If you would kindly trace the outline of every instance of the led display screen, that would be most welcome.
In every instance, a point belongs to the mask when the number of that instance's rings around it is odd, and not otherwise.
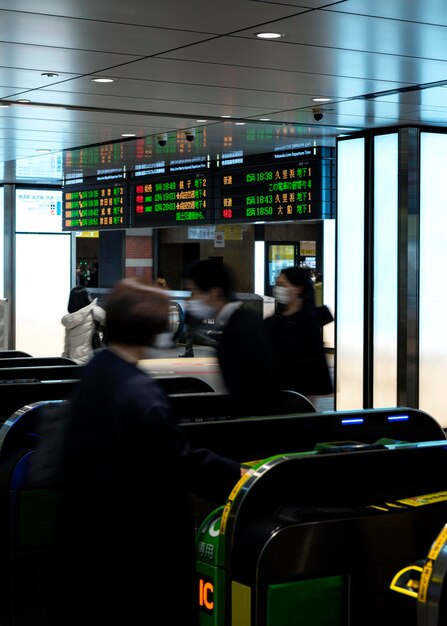
[[[63,230],[98,230],[112,228],[215,225],[221,223],[274,222],[316,219],[328,219],[334,217],[335,190],[334,159],[331,150],[323,148],[313,148],[295,153],[254,155],[241,157],[242,163],[229,162],[225,159],[213,161],[205,159],[153,164],[160,165],[160,172],[154,167],[135,170],[126,181],[104,181],[102,186],[96,177],[90,184],[73,182],[65,187],[63,199]]]
[[[131,192],[133,212],[133,227],[168,225],[188,225],[192,223],[211,223],[214,217],[211,177],[208,173],[191,172],[181,176],[170,175],[161,177],[151,177],[131,185]]]
[[[130,227],[130,212],[128,202],[127,186],[120,183],[110,183],[103,185],[85,185],[76,188],[71,186],[63,190],[63,230],[79,231],[84,230],[104,230]]]
[[[299,160],[240,167],[222,170],[217,179],[219,205],[216,212],[216,221],[236,221],[240,222],[255,221],[270,222],[328,218],[332,217],[333,191],[332,161],[315,159],[304,161]]]

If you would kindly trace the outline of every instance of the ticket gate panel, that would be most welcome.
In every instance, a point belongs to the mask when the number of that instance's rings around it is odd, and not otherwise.
[[[312,626],[324,626],[328,624],[332,626],[344,626],[346,619],[345,611],[346,603],[344,598],[345,588],[343,577],[339,576],[307,579],[268,585],[266,595],[265,626],[291,626],[295,624],[312,624]]]
[[[414,602],[389,591],[389,583],[396,570],[427,551],[439,525],[447,516],[447,474],[443,470],[447,463],[447,447],[445,441],[420,444],[386,444],[356,451],[328,452],[277,456],[255,465],[234,489],[222,511],[215,567],[225,572],[220,582],[226,585],[225,599],[213,624],[235,626],[239,603],[236,591],[243,588],[249,607],[237,626],[301,626],[306,623],[315,626],[380,626],[390,619],[414,626],[417,618]],[[220,580],[214,571],[214,581]]]
[[[399,615],[403,623],[414,624],[415,612],[413,603],[388,592],[389,583],[396,570],[412,555],[423,554],[427,547],[427,541],[420,538],[423,527],[425,539],[447,513],[447,506],[434,505],[424,509],[366,517],[359,517],[349,520],[321,521],[299,525],[287,525],[267,537],[253,567],[248,566],[234,574],[252,588],[253,603],[257,626],[268,626],[270,613],[274,611],[276,623],[280,623],[279,617],[270,605],[271,599],[269,590],[276,585],[287,584],[291,590],[295,582],[331,580],[331,574],[338,574],[338,605],[334,602],[329,620],[320,606],[317,594],[308,588],[310,604],[316,602],[315,621],[304,622],[313,624],[380,624],[384,615]],[[295,626],[301,623],[297,618],[300,613],[296,611],[294,619],[289,618],[288,626]],[[280,604],[294,603],[298,600],[292,597],[286,600],[287,588]],[[239,554],[238,561],[251,558]]]

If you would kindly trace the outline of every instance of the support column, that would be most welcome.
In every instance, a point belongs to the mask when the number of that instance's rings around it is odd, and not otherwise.
[[[420,176],[419,160],[420,148],[420,132],[418,128],[404,128],[399,130],[398,212],[398,244],[399,248],[398,267],[398,378],[397,404],[401,406],[418,407],[419,399],[419,348],[419,321],[418,317],[419,285]]]

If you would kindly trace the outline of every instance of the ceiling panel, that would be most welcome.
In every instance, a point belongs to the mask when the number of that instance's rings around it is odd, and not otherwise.
[[[171,138],[169,155],[218,154],[224,150],[269,151],[278,146],[299,143],[334,143],[337,135],[350,129],[375,128],[407,124],[447,125],[447,62],[447,1],[435,0],[420,2],[380,0],[230,0],[218,4],[203,0],[126,0],[39,0],[0,0],[0,98],[12,106],[0,109],[0,161],[35,155],[39,147],[53,151],[93,144],[121,141],[123,132],[134,132],[140,139],[125,142],[125,154],[131,159],[138,141],[145,141],[154,157],[160,155],[156,134],[166,131]],[[283,35],[276,41],[261,41],[253,36],[269,29]],[[197,127],[196,141],[187,146],[181,131],[188,127]],[[316,106],[322,107],[324,119],[316,124],[312,110]],[[96,75],[115,79],[108,85],[91,82]],[[313,100],[317,96],[328,96],[333,100],[318,106]],[[32,100],[28,105],[15,104],[20,97]],[[231,115],[233,120],[223,121],[221,115]],[[59,76],[42,76],[49,71]],[[259,117],[271,119],[260,123]]]
[[[300,72],[278,67],[277,69],[260,65],[256,67],[247,65],[215,64],[205,59],[196,61],[157,58],[139,61],[124,68],[119,68],[112,73],[117,79],[124,78],[153,81],[153,88],[158,90],[166,85],[177,86],[180,100],[185,85],[193,85],[196,93],[211,86],[227,89],[226,102],[230,99],[237,102],[240,90],[252,90],[254,99],[258,100],[260,93],[268,92],[309,96],[309,101],[313,95],[330,95],[335,98],[345,98],[353,95],[393,89],[403,85],[399,82],[389,81],[386,76],[381,80],[376,81],[370,78],[327,75],[322,73]]]
[[[0,56],[1,68],[22,69],[32,70],[37,73],[52,71],[57,73],[86,74],[94,73],[104,68],[124,64],[139,58],[131,55],[84,51],[65,49],[54,49],[50,46],[36,46],[21,44],[11,44],[0,41]],[[49,82],[42,80],[43,85]]]
[[[343,49],[360,52],[378,53],[392,55],[417,57],[443,60],[447,59],[446,37],[445,26],[434,24],[425,24],[344,13],[318,11],[304,13],[295,17],[290,17],[280,29],[284,37],[279,41],[289,43],[297,43],[308,46]],[[234,36],[244,36],[253,37],[253,29],[242,31]],[[264,27],[267,31],[270,25],[265,23]]]
[[[241,117],[252,116],[253,100],[257,95],[258,101],[257,111],[284,110],[300,108],[310,106],[309,95],[305,95],[276,92],[272,90],[268,91],[238,90],[237,94],[230,94],[226,88],[201,86],[199,95],[196,86],[190,85],[181,87],[181,98],[178,94],[180,86],[170,84],[153,86],[132,81],[125,81],[113,93],[103,94],[81,93],[84,106],[99,106],[131,110],[160,111],[179,113],[191,111],[193,117],[197,117],[197,113],[213,114],[217,117],[225,113],[227,106],[236,108],[242,112]],[[73,103],[81,97],[80,92],[73,93],[69,90],[64,91],[51,89],[45,89],[43,99],[48,102],[55,101],[62,103]]]
[[[290,44],[265,42],[247,39],[241,39],[231,45],[223,39],[212,43],[207,43],[163,56],[163,58],[178,59],[221,65],[252,67],[294,72],[298,79],[300,73],[311,73],[315,75],[358,78],[389,81],[395,85],[405,86],[416,83],[422,83],[443,80],[447,78],[447,67],[445,61],[432,60],[367,53],[348,50]]]
[[[5,93],[9,93],[33,89],[38,89],[53,84],[57,84],[68,79],[77,78],[78,74],[72,74],[64,73],[52,78],[42,76],[42,71],[24,69],[20,69],[4,67],[0,67],[0,83]]]
[[[226,0],[222,3],[210,2],[206,0],[188,0],[188,2],[176,0],[164,0],[160,2],[153,0],[128,0],[124,3],[113,0],[67,0],[63,2],[59,0],[42,0],[37,6],[35,0],[1,0],[0,9],[18,12],[25,11],[35,14],[63,16],[85,20],[97,20],[103,22],[155,26],[161,28],[171,28],[220,34],[231,32],[248,27],[256,23],[261,24],[324,5],[331,4],[320,0],[306,0],[297,6],[290,6],[250,0]]]
[[[447,26],[447,3],[442,0],[425,0],[421,1],[397,0],[348,0],[347,2],[334,4],[325,10],[340,12],[348,12],[370,16],[376,16],[403,21],[415,22]]]
[[[193,118],[204,113],[209,117],[217,117],[230,113],[234,116],[243,117],[252,117],[260,112],[285,111],[313,107],[312,96],[321,95],[323,90],[340,99],[351,94],[364,93],[359,87],[365,87],[365,82],[357,79],[345,79],[339,83],[335,80],[327,82],[313,75],[300,76],[299,82],[295,76],[289,76],[284,72],[281,77],[271,71],[271,80],[265,75],[256,82],[256,74],[263,71],[249,72],[250,82],[242,80],[246,72],[236,72],[230,84],[219,86],[185,83],[176,83],[163,81],[123,80],[107,86],[86,84],[83,79],[81,89],[76,89],[77,80],[40,90],[37,95],[40,102],[71,104],[81,101],[84,106],[92,106],[132,111],[151,112],[161,111],[182,114],[192,114]],[[369,91],[387,89],[391,88],[389,83],[369,81],[366,85]],[[342,90],[340,94],[333,94],[338,87]],[[255,105],[256,110],[254,114],[249,110]]]
[[[183,30],[137,25],[127,25],[102,21],[69,18],[4,11],[0,11],[0,40],[20,44],[24,43],[33,45],[46,47],[50,40],[52,48],[103,52],[136,56],[148,56],[177,47],[187,46],[199,41],[209,39],[213,34],[209,34]],[[58,54],[58,50],[54,50],[52,54]]]
[[[326,0],[252,0],[252,2],[257,4],[258,6],[264,3],[268,3],[270,5],[282,6],[284,5],[298,9],[314,10],[317,9],[332,6],[336,6],[340,4],[340,0],[333,0],[331,3]],[[341,0],[341,3],[347,2],[349,0]]]

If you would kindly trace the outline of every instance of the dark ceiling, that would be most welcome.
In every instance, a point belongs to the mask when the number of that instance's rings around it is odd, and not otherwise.
[[[39,0],[0,0],[0,104],[9,106],[0,107],[0,163],[33,157],[36,168],[72,148],[111,143],[89,153],[91,158],[101,157],[97,167],[112,164],[117,142],[124,141],[126,158],[143,153],[150,160],[203,156],[243,150],[246,154],[263,153],[294,145],[333,145],[338,135],[358,129],[413,124],[447,126],[447,2],[443,0],[283,0],[279,3],[260,0],[229,0],[214,2],[207,0]],[[259,40],[255,33],[274,31],[282,36],[275,40]],[[166,147],[158,146],[157,135],[166,133]],[[322,119],[315,122],[313,107],[321,107]],[[186,141],[184,130],[195,132],[195,141]],[[92,78],[112,78],[110,83],[92,82]],[[331,98],[327,103],[315,103],[317,97]],[[11,176],[13,169],[8,163],[5,176]],[[122,139],[124,134],[134,134],[135,138]]]

